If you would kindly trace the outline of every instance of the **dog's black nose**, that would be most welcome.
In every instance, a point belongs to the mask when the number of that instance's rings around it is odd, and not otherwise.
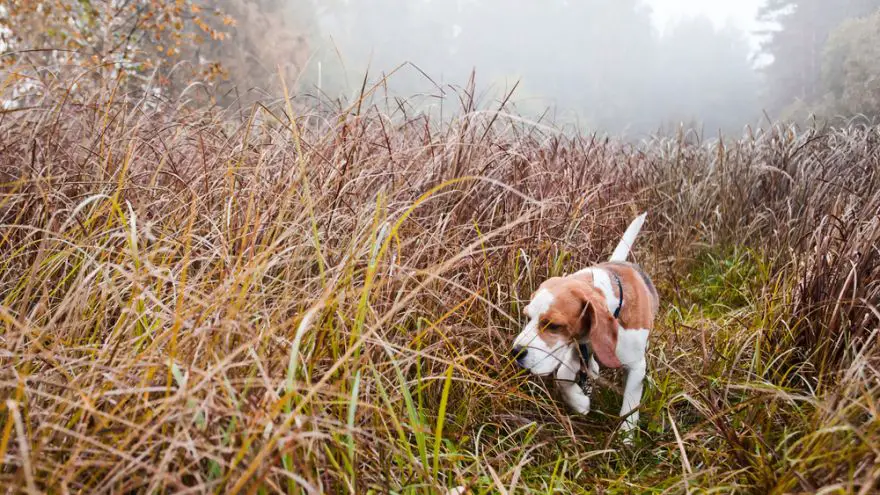
[[[512,358],[518,362],[525,358],[527,353],[527,349],[523,347],[515,346],[512,350],[511,354]]]

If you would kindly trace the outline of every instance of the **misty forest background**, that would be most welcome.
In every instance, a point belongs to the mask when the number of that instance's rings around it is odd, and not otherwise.
[[[515,88],[511,102],[522,115],[620,135],[638,136],[684,124],[702,129],[709,136],[721,131],[735,133],[766,118],[796,120],[877,117],[880,105],[880,0],[769,0],[760,11],[761,33],[746,33],[733,27],[718,28],[704,16],[685,19],[659,30],[652,24],[650,8],[637,0],[519,2],[515,8],[503,0],[418,1],[402,0],[338,1],[287,0],[153,1],[99,2],[62,0],[51,2],[12,1],[0,9],[0,46],[6,47],[2,65],[25,64],[43,68],[70,66],[95,71],[78,83],[97,82],[124,69],[133,82],[153,91],[204,98],[225,106],[280,96],[278,66],[294,94],[315,96],[325,102],[353,102],[365,85],[367,89],[393,72],[381,87],[383,94],[399,98],[398,104],[421,111],[455,110],[456,102],[448,103],[449,89],[466,85],[475,68],[478,94],[483,102],[503,100]],[[29,89],[38,85],[19,79],[15,101],[5,101],[6,106],[26,105]]]

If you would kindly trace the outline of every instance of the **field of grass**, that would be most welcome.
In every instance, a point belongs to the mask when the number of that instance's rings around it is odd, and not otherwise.
[[[220,110],[112,91],[69,91],[63,85],[0,119],[0,485],[15,493],[443,493],[457,486],[473,493],[872,493],[880,488],[880,308],[880,128],[797,129],[779,124],[747,131],[741,140],[701,140],[690,132],[633,144],[596,136],[572,135],[487,107],[476,107],[465,93],[461,115],[438,123],[407,111],[406,102],[371,104],[336,111],[291,99],[265,107]],[[606,259],[630,220],[642,210],[650,214],[633,256],[653,277],[662,295],[661,315],[649,347],[649,371],[638,436],[630,447],[618,437],[620,395],[602,387],[594,392],[594,411],[584,418],[568,415],[549,383],[520,373],[508,355],[524,302],[542,279]]]

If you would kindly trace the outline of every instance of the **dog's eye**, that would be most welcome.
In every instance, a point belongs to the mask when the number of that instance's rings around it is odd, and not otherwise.
[[[544,327],[545,331],[547,331],[553,333],[557,333],[562,331],[563,327],[562,325],[554,323],[547,323]]]

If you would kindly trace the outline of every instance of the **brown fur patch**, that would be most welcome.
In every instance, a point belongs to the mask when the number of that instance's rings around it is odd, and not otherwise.
[[[652,284],[648,285],[645,281],[646,275],[637,266],[628,263],[610,262],[601,264],[597,267],[606,270],[615,274],[620,278],[623,289],[623,306],[621,310],[619,319],[623,327],[629,329],[645,329],[652,330],[654,326],[654,321],[659,305],[659,299]],[[612,284],[616,294],[617,290],[616,284]]]

